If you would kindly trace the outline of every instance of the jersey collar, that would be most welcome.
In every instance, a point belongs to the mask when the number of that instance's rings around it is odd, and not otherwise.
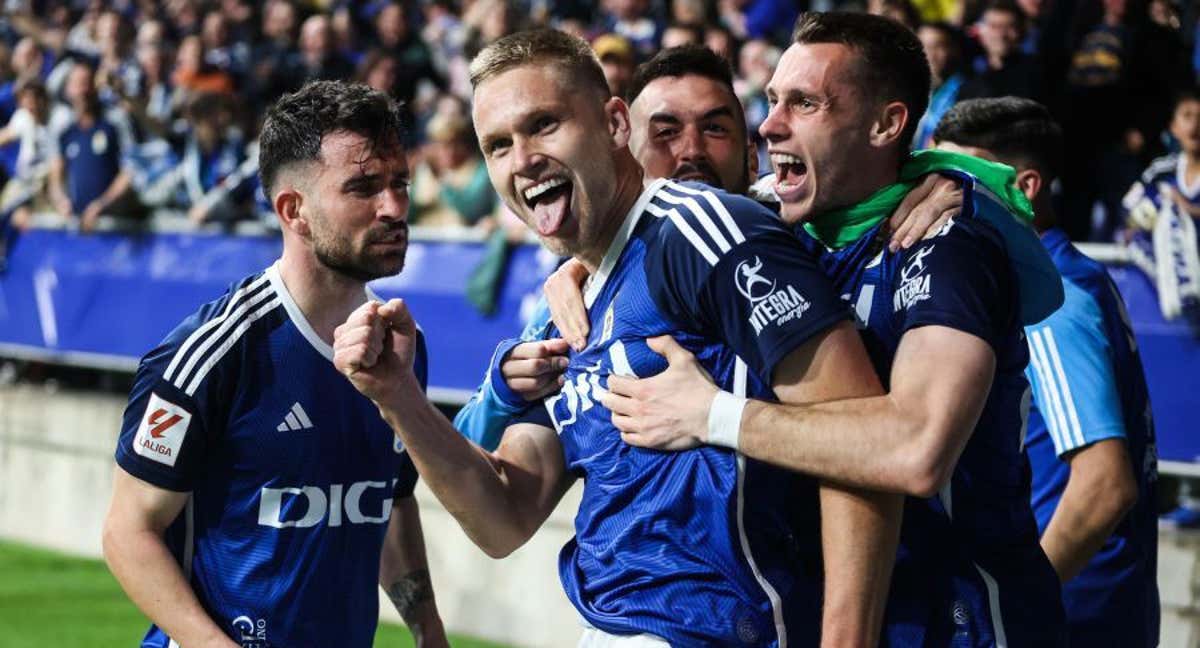
[[[646,206],[658,191],[668,180],[664,178],[660,178],[653,181],[646,187],[626,216],[624,221],[607,250],[596,273],[589,278],[584,294],[585,306],[590,308],[602,290],[617,261],[631,237],[634,230],[644,212]]]
[[[305,317],[302,311],[291,295],[282,279],[279,269],[280,260],[276,260],[265,272],[270,284],[284,306],[289,318],[303,336],[316,351],[332,363],[333,357],[333,349],[316,332]],[[369,287],[365,287],[365,293],[368,300],[382,301]]]

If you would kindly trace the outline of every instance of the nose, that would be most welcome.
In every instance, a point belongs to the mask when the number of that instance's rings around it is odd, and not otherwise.
[[[539,150],[527,139],[516,139],[513,143],[511,153],[513,157],[513,170],[515,174],[530,177],[537,177],[546,160]]]
[[[759,128],[759,132],[762,137],[772,143],[783,141],[790,137],[790,130],[783,114],[784,108],[784,102],[779,102],[770,108],[767,117],[762,123]]]
[[[692,125],[685,128],[680,138],[680,149],[678,155],[681,161],[688,161],[703,160],[707,158],[706,148],[704,144],[703,135],[698,127]]]
[[[399,221],[406,222],[409,209],[409,198],[407,186],[400,187],[388,187],[381,192],[376,215],[377,219],[389,222]]]

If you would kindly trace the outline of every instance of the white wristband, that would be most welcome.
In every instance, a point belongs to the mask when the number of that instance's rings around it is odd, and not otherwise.
[[[721,446],[737,450],[739,445],[740,429],[742,414],[748,400],[724,391],[718,391],[710,406],[707,423],[708,436],[707,444]]]

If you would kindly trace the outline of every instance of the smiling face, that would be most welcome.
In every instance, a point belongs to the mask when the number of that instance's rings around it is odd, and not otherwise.
[[[322,138],[320,161],[308,165],[308,181],[302,184],[312,190],[298,189],[303,196],[299,215],[307,222],[312,252],[322,266],[360,282],[397,274],[403,267],[408,241],[407,221],[409,172],[406,157],[398,142],[387,148],[374,147],[361,135],[346,131],[336,131]]]
[[[588,254],[601,245],[617,187],[615,152],[626,144],[612,118],[612,112],[626,110],[619,98],[608,101],[584,83],[573,83],[559,67],[539,63],[517,66],[478,83],[474,93],[473,120],[493,186],[511,210],[535,231],[550,250],[562,256]]]
[[[729,88],[714,80],[698,75],[685,75],[677,77],[666,76],[655,79],[646,85],[630,107],[632,131],[630,141],[631,150],[650,178],[668,177],[673,179],[698,181],[736,193],[745,193],[749,183],[748,155],[745,126],[735,97]]]
[[[859,73],[854,67],[859,63],[853,50],[841,43],[793,44],[784,54],[767,88],[771,108],[768,117],[760,127],[760,133],[769,143],[768,148],[777,183],[775,189],[781,203],[781,217],[789,224],[804,222],[816,214],[831,208],[850,205],[871,194],[874,178],[862,172],[861,161],[881,153],[870,145],[869,135],[873,124],[872,101],[862,96],[851,80]]]

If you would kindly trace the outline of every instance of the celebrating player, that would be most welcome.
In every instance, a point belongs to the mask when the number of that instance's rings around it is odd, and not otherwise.
[[[664,365],[644,342],[649,335],[677,336],[730,390],[798,402],[879,394],[881,389],[844,306],[812,261],[770,212],[754,201],[701,186],[658,180],[643,188],[642,170],[628,150],[630,118],[623,100],[610,97],[600,67],[585,42],[557,31],[534,31],[501,38],[472,62],[475,124],[494,187],[553,252],[574,256],[593,273],[587,296],[593,333],[582,351],[572,355],[563,390],[507,430],[493,455],[463,439],[424,398],[412,369],[416,330],[402,302],[358,309],[336,333],[335,364],[373,401],[403,440],[424,479],[476,544],[493,556],[505,556],[536,532],[575,477],[584,477],[584,489],[574,537],[560,557],[561,577],[568,597],[589,625],[583,640],[621,645],[816,645],[869,645],[875,642],[895,544],[900,498],[813,484],[795,474],[711,445],[676,454],[642,450],[625,444],[598,399],[613,375],[652,375]],[[821,592],[821,552],[827,579]]]
[[[1158,644],[1160,608],[1156,580],[1158,528],[1155,512],[1157,472],[1153,419],[1144,375],[1123,301],[1103,266],[1080,253],[1057,226],[1049,192],[1062,158],[1062,133],[1046,108],[1030,99],[1008,98],[967,100],[951,107],[932,134],[938,148],[958,151],[1004,163],[1017,169],[1016,182],[1035,207],[1035,225],[1062,274],[1066,296],[1064,306],[1045,321],[1026,329],[1031,361],[1026,373],[1034,389],[1025,443],[1032,470],[1033,504],[1043,547],[1061,580],[1072,646],[1152,647]]]
[[[733,87],[732,72],[727,61],[703,46],[686,46],[664,50],[639,67],[630,85],[630,150],[650,181],[659,178],[700,181],[712,187],[739,194],[749,193],[749,179],[754,177],[757,158],[747,136],[743,110]],[[501,342],[493,356],[483,383],[454,419],[457,429],[486,449],[494,450],[509,419],[528,407],[529,402],[556,392],[560,386],[559,377],[566,366],[567,339],[577,350],[585,347],[588,324],[579,285],[588,277],[584,265],[570,259],[544,283],[548,304],[543,300],[520,337]],[[961,194],[958,183],[932,175],[910,193],[891,219],[893,242],[900,245],[915,232],[935,231],[961,207]],[[560,338],[546,339],[551,312]],[[753,198],[774,203],[774,197],[751,194]]]
[[[261,138],[261,176],[283,229],[283,255],[273,266],[234,285],[229,292],[188,318],[141,361],[119,439],[113,497],[104,530],[104,554],[112,571],[130,597],[153,622],[142,646],[372,646],[378,617],[378,583],[383,585],[422,646],[446,646],[443,628],[433,600],[413,487],[417,477],[412,461],[373,407],[331,365],[334,327],[372,297],[365,282],[401,271],[407,246],[408,169],[400,141],[400,115],[395,102],[365,86],[319,81],[287,96],[269,110]],[[415,333],[414,379],[424,387],[426,360],[422,339]]]
[[[1013,221],[1003,204],[1015,201],[1011,170],[975,165],[980,174],[994,176],[988,184],[964,175],[964,210],[985,218],[957,218],[935,236],[904,252],[884,248],[878,231],[910,180],[937,156],[919,155],[906,162],[907,146],[928,96],[929,70],[914,34],[887,19],[861,14],[803,14],[767,91],[773,108],[760,130],[769,142],[783,220],[804,227],[809,245],[854,308],[865,344],[889,391],[885,396],[800,405],[774,404],[722,392],[703,375],[700,365],[671,339],[659,341],[671,367],[645,381],[613,376],[600,398],[631,445],[671,450],[706,444],[734,445],[745,455],[840,483],[909,494],[884,633],[887,645],[1008,645],[1033,646],[1060,645],[1066,636],[1058,580],[1039,544],[1022,449],[1023,409],[1030,391],[1022,373],[1028,358],[1021,328],[1023,314],[1035,322],[1038,314],[1021,311],[1014,265],[1023,260],[1011,254],[996,228]],[[1061,290],[1052,292],[1030,311],[1061,301]],[[744,299],[774,307],[749,289]],[[713,420],[732,421],[732,431],[712,427]]]

